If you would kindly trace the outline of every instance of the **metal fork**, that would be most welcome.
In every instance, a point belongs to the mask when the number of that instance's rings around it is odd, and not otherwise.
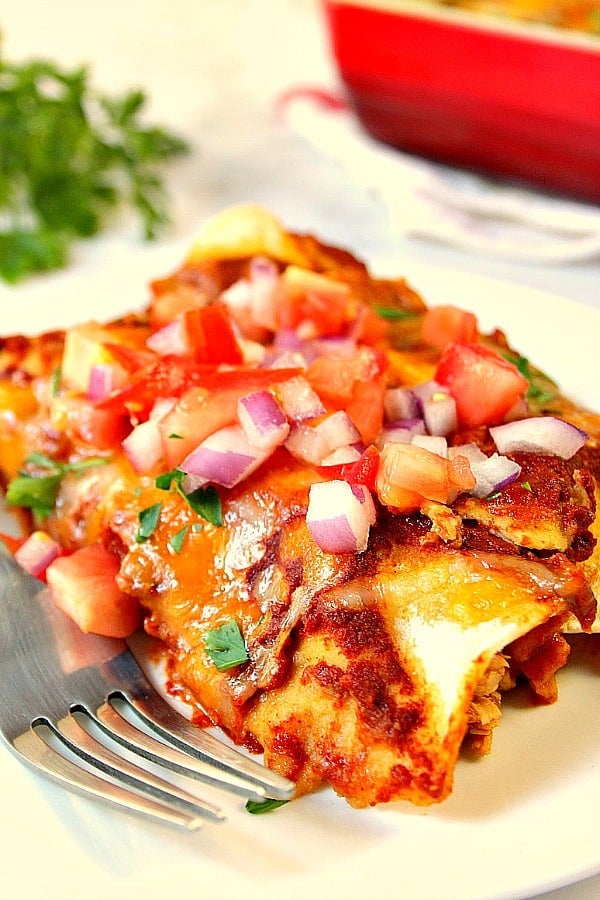
[[[158,695],[124,641],[83,634],[54,604],[42,583],[28,576],[3,549],[0,553],[0,732],[11,752],[67,788],[108,801],[130,810],[193,830],[205,819],[223,820],[223,810],[213,802],[199,797],[196,784],[193,793],[182,788],[178,778],[165,779],[161,773],[183,775],[253,800],[290,799],[295,785],[189,722]]]

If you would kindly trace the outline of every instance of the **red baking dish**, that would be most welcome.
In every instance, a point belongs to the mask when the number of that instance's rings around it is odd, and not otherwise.
[[[508,21],[420,0],[367,0],[354,2],[324,0],[325,14],[330,31],[332,50],[352,104],[364,128],[380,141],[441,161],[528,182],[589,201],[600,202],[600,38],[546,26]]]

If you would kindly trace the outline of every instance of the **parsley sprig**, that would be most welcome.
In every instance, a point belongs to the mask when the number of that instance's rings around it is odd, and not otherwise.
[[[132,206],[141,220],[145,237],[150,239],[168,222],[167,197],[161,174],[161,167],[172,158],[187,151],[185,142],[165,129],[142,124],[140,118],[147,98],[142,90],[134,90],[120,97],[105,96],[92,88],[86,67],[68,71],[48,61],[36,60],[14,65],[0,58],[0,277],[13,284],[31,273],[64,267],[73,240],[93,236],[106,224],[108,214],[123,202]]]
[[[69,472],[79,473],[91,467],[107,464],[108,459],[103,457],[99,458],[90,458],[70,463],[60,463],[43,454],[37,453],[31,453],[26,458],[24,463],[32,469],[22,469],[18,476],[9,481],[6,492],[6,501],[8,505],[18,506],[30,509],[41,518],[45,518],[53,511],[59,487],[63,477]]]

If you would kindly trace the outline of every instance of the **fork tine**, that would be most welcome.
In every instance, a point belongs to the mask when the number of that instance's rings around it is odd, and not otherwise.
[[[116,692],[114,696],[118,696],[127,701],[140,717],[144,723],[169,744],[221,771],[245,778],[264,791],[263,796],[273,799],[288,800],[294,795],[295,783],[249,758],[217,739],[206,730],[195,727],[170,707],[153,690],[143,693],[130,691],[126,693]]]
[[[254,800],[263,801],[267,795],[265,789],[254,782],[208,764],[200,759],[183,753],[172,745],[157,740],[134,726],[108,702],[98,708],[96,715],[92,717],[95,723],[112,739],[128,749],[157,764],[177,772]],[[90,711],[86,709],[85,714],[90,715]]]
[[[224,818],[220,809],[211,803],[202,800],[194,796],[146,770],[129,762],[98,741],[71,715],[62,719],[54,726],[50,726],[55,734],[59,732],[61,737],[66,740],[68,748],[86,762],[117,779],[126,783],[132,790],[151,795],[155,799],[195,815],[218,821]]]
[[[33,768],[51,778],[63,787],[81,794],[105,801],[131,812],[139,813],[167,824],[178,826],[193,832],[203,824],[200,816],[161,803],[146,796],[134,794],[120,785],[83,768],[48,745],[33,727],[16,738],[12,746]]]

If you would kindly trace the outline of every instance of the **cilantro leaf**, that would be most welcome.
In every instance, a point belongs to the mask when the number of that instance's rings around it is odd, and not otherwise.
[[[374,310],[379,317],[391,321],[396,321],[414,318],[418,315],[415,311],[393,306],[375,305]]]
[[[234,618],[219,627],[208,632],[204,637],[208,655],[218,669],[223,670],[236,666],[248,660],[247,650],[238,624]]]
[[[180,553],[183,547],[189,529],[189,525],[185,525],[170,538],[168,542],[168,546],[171,551],[176,554]]]
[[[54,508],[58,491],[62,477],[62,473],[58,471],[55,475],[36,476],[23,474],[12,479],[7,486],[6,495],[6,504],[13,506],[17,506],[30,509],[41,517],[44,518],[50,514]]]
[[[187,494],[184,494],[185,499],[194,511],[215,526],[221,526],[223,522],[221,501],[219,495],[214,486],[210,485],[204,488],[199,488]]]
[[[176,468],[158,476],[155,480],[156,487],[163,490],[176,489],[186,501],[192,510],[215,526],[221,526],[223,522],[221,501],[219,495],[214,486],[201,487],[187,493],[183,489],[182,484],[186,473]]]
[[[163,129],[142,124],[146,96],[141,90],[132,91],[120,97],[109,97],[92,88],[86,67],[68,70],[43,59],[13,65],[0,57],[0,277],[13,284],[35,272],[41,272],[65,266],[73,240],[94,236],[108,221],[109,216],[119,205],[129,205],[140,217],[145,237],[150,239],[168,222],[167,197],[161,170],[168,161],[189,149],[184,141]]]
[[[88,468],[108,463],[108,458],[91,458],[71,463],[60,463],[41,453],[33,452],[27,456],[25,463],[47,474],[40,474],[35,471],[21,471],[19,475],[10,481],[6,490],[6,501],[8,505],[18,506],[30,509],[43,519],[53,511],[55,505],[59,487],[63,477],[68,472],[78,472]]]
[[[504,357],[514,365],[520,373],[530,383],[526,394],[529,404],[539,410],[544,409],[549,404],[556,400],[559,390],[555,382],[547,375],[532,365],[526,357],[509,352],[503,352]]]
[[[140,511],[138,515],[139,526],[135,536],[136,542],[141,543],[149,538],[153,534],[157,527],[159,521],[162,508],[162,503],[157,503]]]
[[[267,798],[266,800],[260,801],[247,800],[245,807],[246,811],[253,815],[266,813],[281,807],[289,802],[288,800],[279,800]]]

